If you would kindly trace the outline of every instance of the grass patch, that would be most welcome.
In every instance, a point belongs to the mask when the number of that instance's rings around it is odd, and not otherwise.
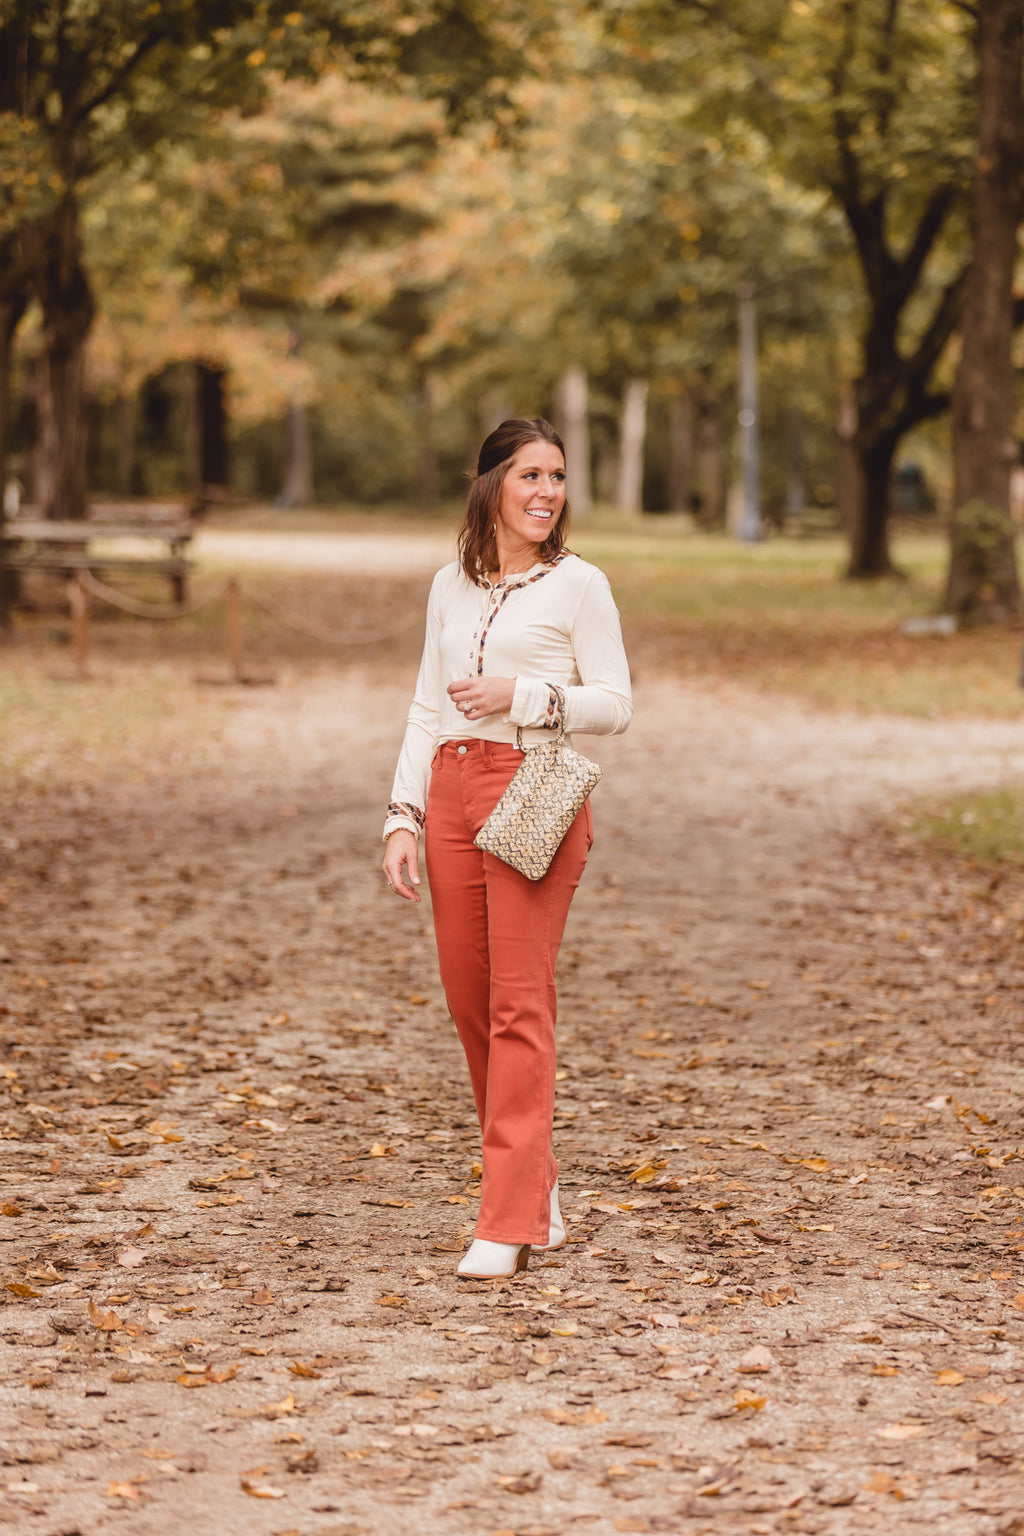
[[[608,572],[637,663],[695,676],[716,675],[805,698],[820,706],[933,718],[944,716],[1018,717],[1024,710],[1024,693],[1019,686],[1021,634],[999,631],[916,637],[901,634],[902,619],[939,610],[947,548],[942,532],[905,534],[897,543],[896,558],[907,579],[865,583],[841,580],[847,550],[839,537],[807,541],[782,538],[748,547],[728,538],[646,529],[617,535],[603,529],[573,533],[573,548]]]
[[[934,847],[988,865],[1006,865],[1024,869],[1024,787],[995,789],[962,795],[941,805],[922,809],[915,818],[914,829],[922,840]]]

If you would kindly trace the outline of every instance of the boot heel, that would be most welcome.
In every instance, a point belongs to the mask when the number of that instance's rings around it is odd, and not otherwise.
[[[524,1244],[521,1248],[516,1260],[515,1273],[524,1272],[528,1269],[528,1264],[531,1251],[531,1244]]]

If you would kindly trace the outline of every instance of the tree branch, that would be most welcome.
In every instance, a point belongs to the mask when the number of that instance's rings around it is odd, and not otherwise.
[[[72,130],[88,119],[95,111],[120,90],[141,62],[166,35],[162,28],[153,31],[139,43],[134,52],[109,79],[104,87],[80,105],[73,115],[69,125]]]
[[[942,228],[955,196],[956,188],[951,182],[932,191],[925,207],[909,248],[897,265],[899,277],[898,291],[901,307],[916,285],[922,269]]]

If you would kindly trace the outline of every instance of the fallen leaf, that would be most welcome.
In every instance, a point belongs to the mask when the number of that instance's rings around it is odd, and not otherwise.
[[[246,1300],[246,1304],[256,1306],[263,1306],[272,1304],[275,1299],[268,1288],[263,1287],[253,1291],[251,1295]]]
[[[88,1303],[88,1317],[95,1327],[102,1331],[114,1332],[124,1329],[124,1321],[113,1311],[104,1312],[90,1299]]]
[[[24,1214],[24,1209],[20,1206],[13,1202],[5,1202],[0,1207],[0,1211],[5,1216],[13,1218],[18,1217]]]
[[[914,1425],[894,1423],[876,1431],[876,1436],[895,1441],[906,1441],[924,1432],[924,1425]]]
[[[956,1370],[950,1369],[945,1369],[939,1371],[936,1375],[936,1384],[940,1386],[960,1386],[965,1380],[965,1376]]]
[[[883,1364],[877,1364],[872,1368],[871,1375],[879,1377],[897,1377],[900,1373],[899,1369],[891,1365]]]
[[[550,1466],[556,1470],[569,1470],[573,1465],[579,1453],[575,1448],[562,1446],[548,1448],[546,1453]]]
[[[741,1389],[734,1394],[734,1401],[737,1411],[743,1412],[747,1410],[757,1412],[764,1408],[768,1400],[766,1397],[758,1395],[748,1389]]]
[[[141,1489],[133,1483],[112,1481],[108,1485],[107,1498],[120,1498],[132,1501],[139,1501],[141,1494]]]
[[[284,1491],[268,1485],[254,1484],[243,1478],[240,1480],[242,1490],[250,1496],[263,1499],[280,1499],[287,1496]]]
[[[977,1395],[973,1400],[978,1403],[994,1406],[1000,1405],[1006,1401],[1008,1394],[991,1391],[986,1391]]]
[[[794,1287],[784,1286],[775,1291],[762,1291],[761,1298],[764,1305],[768,1307],[773,1307],[787,1303],[798,1304],[798,1297]]]
[[[769,1350],[764,1345],[756,1345],[748,1351],[740,1358],[735,1367],[736,1371],[743,1374],[760,1374],[770,1371],[775,1363]]]
[[[138,1267],[146,1262],[148,1255],[141,1249],[129,1247],[117,1255],[117,1263],[123,1267]]]
[[[292,1360],[287,1368],[291,1374],[299,1377],[311,1379],[322,1379],[322,1373],[316,1370],[310,1365],[297,1360]]]
[[[9,1282],[5,1284],[5,1289],[12,1294],[20,1297],[37,1299],[43,1294],[35,1290],[30,1286],[21,1282]]]

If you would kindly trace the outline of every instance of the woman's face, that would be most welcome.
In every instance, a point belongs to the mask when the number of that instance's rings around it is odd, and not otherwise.
[[[540,439],[526,444],[515,455],[504,478],[499,509],[496,518],[496,535],[498,542],[506,547],[543,544],[558,522],[565,504],[565,468],[562,452],[553,444]]]

